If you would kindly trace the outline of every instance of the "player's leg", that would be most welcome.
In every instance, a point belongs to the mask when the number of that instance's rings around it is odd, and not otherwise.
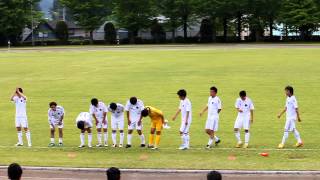
[[[102,123],[100,122],[98,122],[97,126],[96,130],[97,128],[97,133],[98,145],[97,143],[96,147],[102,147]]]
[[[81,130],[80,135],[80,143],[79,148],[85,147],[85,130]]]
[[[250,136],[250,130],[249,132],[250,126],[250,119],[249,117],[245,119],[244,120],[244,124],[243,126],[245,130],[244,129],[245,135],[245,143],[243,147],[246,148],[248,148],[249,144]]]
[[[140,147],[145,147],[145,137],[142,131],[142,129],[143,125],[141,123],[139,127],[139,125],[137,125],[137,132],[140,138],[141,144],[140,142]]]
[[[21,126],[16,123],[16,127],[17,131],[18,141],[16,145],[17,146],[23,146],[23,140],[22,135],[23,137],[22,132]]]
[[[240,130],[242,127],[242,122],[241,118],[237,117],[236,121],[235,122],[234,128],[234,132],[237,142],[236,148],[240,148],[242,145],[241,137],[240,134]]]
[[[163,125],[162,121],[158,121],[156,124],[156,131],[155,144],[153,149],[158,149],[159,147],[161,137],[161,133]]]
[[[116,139],[117,133],[117,123],[115,119],[113,118],[111,118],[111,125],[112,133],[111,135],[112,139],[112,143],[113,143],[112,147],[117,147],[117,137]]]
[[[181,139],[182,143],[179,148],[180,150],[184,149],[186,145],[186,140],[185,142],[186,137],[185,139],[185,132],[184,134],[186,127],[185,123],[182,122],[180,128],[179,132]]]
[[[61,126],[58,127],[59,133],[59,145],[58,143],[59,146],[63,146],[63,127]]]
[[[216,147],[221,141],[219,137],[217,135],[218,130],[219,126],[219,118],[218,117],[214,119],[213,134],[213,135],[215,142]]]
[[[121,118],[119,122],[118,120],[118,126],[120,134],[120,138],[119,147],[122,148],[123,147],[124,139],[124,120],[122,117],[122,120]]]
[[[51,124],[50,127],[50,142],[48,146],[51,147],[55,146],[55,136],[54,138],[55,134],[55,126],[54,128]]]
[[[214,122],[212,119],[207,119],[205,129],[206,134],[208,134],[209,138],[206,148],[211,148],[214,138],[214,134],[213,130]]]
[[[92,131],[90,127],[88,129],[87,127],[88,137],[88,147],[91,148],[92,146]]]
[[[154,140],[156,128],[156,122],[155,121],[151,121],[151,128],[149,138],[148,148],[153,148],[154,146]]]
[[[283,137],[281,142],[278,146],[279,149],[283,149],[286,141],[288,139],[289,133],[289,132],[293,130],[291,122],[289,119],[287,119],[285,124]]]
[[[31,133],[29,128],[28,127],[28,122],[27,118],[23,118],[22,121],[22,126],[24,129],[26,134],[26,138],[28,143],[28,146],[31,147],[32,146],[31,137]]]
[[[132,145],[131,144],[133,130],[135,127],[135,123],[130,122],[132,123],[129,125],[128,126],[127,142],[126,148],[131,148]]]
[[[292,119],[291,122],[292,120],[293,128],[293,132],[295,137],[297,141],[296,145],[294,146],[299,147],[303,147],[303,143],[301,138],[300,135],[299,131],[296,129],[296,123],[295,125],[296,120]]]
[[[104,129],[103,127],[104,139],[104,146],[107,147],[108,147],[108,131],[106,126]]]

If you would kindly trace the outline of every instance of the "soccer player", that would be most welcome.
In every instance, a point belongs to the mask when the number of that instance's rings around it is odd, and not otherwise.
[[[79,148],[81,148],[85,147],[85,133],[87,130],[88,136],[88,147],[91,148],[92,146],[92,130],[91,132],[92,124],[92,119],[90,113],[86,112],[81,112],[76,119],[76,124],[79,130],[80,129],[81,131],[80,136],[80,140],[81,144],[80,144]]]
[[[180,104],[178,109],[176,113],[172,119],[173,121],[176,119],[180,112],[181,112],[181,120],[180,134],[182,141],[182,145],[178,148],[181,150],[185,150],[189,149],[190,145],[190,137],[189,132],[190,126],[192,122],[192,108],[191,101],[187,98],[187,94],[186,90],[182,89],[178,91],[177,94],[178,95],[180,100]]]
[[[221,105],[221,101],[219,97],[217,95],[217,88],[213,86],[213,87],[210,88],[210,98],[209,96],[208,102],[205,108],[200,113],[200,117],[207,111],[208,111],[208,115],[205,127],[205,131],[209,136],[209,140],[207,145],[206,148],[211,148],[212,146],[213,141],[215,141],[216,146],[217,145],[222,141],[214,134],[218,131],[219,117],[219,113],[220,113],[222,109]]]
[[[58,146],[63,146],[63,129],[64,123],[63,125],[64,113],[65,115],[63,106],[58,106],[56,102],[50,102],[49,105],[48,115],[48,119],[49,123],[51,136],[50,139],[49,147],[51,147],[55,146],[55,140],[54,135],[55,137],[55,132],[56,126],[59,130],[59,142]]]
[[[117,129],[119,129],[120,134],[120,138],[119,147],[121,148],[123,147],[124,137],[124,107],[122,104],[118,103],[110,103],[110,104],[108,107],[108,111],[112,112],[111,113],[111,121],[112,135],[113,147],[117,147],[117,142],[116,138],[117,134]]]
[[[28,127],[28,122],[26,110],[26,106],[27,98],[23,93],[23,89],[21,88],[16,88],[13,95],[11,97],[11,101],[15,103],[16,109],[15,123],[18,134],[18,144],[17,142],[16,146],[23,146],[22,129],[22,127],[25,131],[28,144],[29,148],[30,147],[32,146],[31,139],[31,135],[30,131]]]
[[[285,89],[286,97],[287,95],[286,104],[284,109],[278,116],[278,118],[282,118],[281,117],[286,111],[286,121],[284,129],[284,134],[282,140],[283,141],[279,144],[278,148],[282,149],[284,146],[286,139],[288,138],[289,132],[293,132],[297,140],[296,147],[302,147],[303,145],[300,135],[297,129],[296,128],[296,121],[297,119],[300,123],[301,121],[301,120],[298,108],[298,104],[295,96],[294,95],[294,91],[293,87],[289,86],[288,85]]]
[[[127,113],[128,124],[128,128],[127,143],[126,148],[131,148],[131,143],[133,130],[136,129],[140,137],[141,142],[140,147],[145,147],[145,137],[143,133],[142,132],[142,128],[143,128],[141,112],[144,108],[144,106],[143,102],[135,97],[131,97],[127,102],[125,107],[126,115]]]
[[[149,137],[149,143],[148,148],[150,148],[154,150],[158,149],[160,141],[161,131],[165,122],[163,114],[160,110],[150,106],[146,106],[144,110],[141,113],[143,117],[149,116],[151,119],[151,131]],[[156,133],[155,140],[155,144],[154,141],[154,134]]]
[[[107,147],[108,145],[108,134],[107,130],[108,126],[107,113],[108,111],[106,105],[102,102],[95,98],[94,97],[91,101],[90,112],[94,119],[96,124],[96,128],[98,133],[97,135],[98,141],[97,147],[102,147],[102,130],[103,128],[104,138],[104,146]]]
[[[253,103],[249,97],[248,96],[247,98],[246,91],[240,91],[239,96],[241,97],[236,99],[235,108],[237,109],[238,113],[235,123],[234,128],[235,136],[237,140],[237,143],[236,148],[240,148],[243,144],[243,148],[248,148],[249,144],[250,134],[249,130],[250,128],[250,124],[254,123],[253,122],[253,113],[254,107]],[[242,129],[243,128],[245,132],[245,144],[242,143],[240,133],[240,129]]]

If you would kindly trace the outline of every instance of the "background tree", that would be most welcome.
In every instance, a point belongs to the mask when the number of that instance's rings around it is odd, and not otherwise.
[[[104,37],[106,42],[110,44],[114,44],[116,43],[116,39],[117,33],[115,28],[113,24],[114,23],[109,22],[105,24],[104,29],[105,35]]]
[[[159,43],[165,41],[166,37],[166,33],[163,28],[161,24],[159,23],[157,19],[155,19],[152,21],[151,30],[151,34],[153,38],[155,43]]]
[[[65,44],[69,43],[68,42],[69,33],[68,30],[68,26],[65,21],[58,21],[56,25],[55,30],[56,35],[60,42],[60,43]]]
[[[212,42],[213,38],[213,27],[211,21],[208,19],[203,19],[201,23],[200,30],[200,41],[205,43]]]

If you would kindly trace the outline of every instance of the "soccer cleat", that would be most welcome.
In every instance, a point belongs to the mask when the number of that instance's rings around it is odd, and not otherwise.
[[[131,148],[131,146],[132,145],[128,144],[127,143],[126,148]]]
[[[154,148],[154,145],[148,145],[147,148],[151,148],[150,149]]]
[[[102,144],[97,144],[96,147],[102,147]]]
[[[32,144],[28,144],[28,147],[32,147]]]
[[[23,144],[19,143],[15,144],[16,147],[23,146]]]
[[[211,149],[211,145],[206,145],[206,149]]]
[[[243,146],[243,148],[247,149],[249,146],[248,142],[247,144],[246,142]]]
[[[280,143],[278,146],[278,149],[283,149],[284,148],[284,144]]]
[[[48,147],[54,147],[55,145],[55,143],[49,143]]]
[[[77,147],[81,148],[86,147],[84,146],[86,145],[82,144]]]
[[[303,147],[304,143],[303,145],[303,142],[299,143],[295,143],[297,144],[294,146],[298,147],[296,148]]]
[[[220,142],[221,144],[221,140],[219,138],[216,142],[215,140],[215,144],[217,147]]]
[[[124,146],[121,144],[119,144],[119,148],[122,148]]]
[[[92,148],[92,145],[90,144],[87,146],[90,148]]]
[[[112,147],[115,148],[117,147],[117,144],[113,144]]]
[[[108,147],[108,144],[104,144],[104,147]]]
[[[150,149],[154,150],[158,150],[158,147],[153,147]]]
[[[190,149],[186,146],[181,146],[180,145],[179,150],[185,150]]]
[[[143,148],[147,146],[145,144],[141,144],[140,147]]]
[[[60,142],[58,145],[60,147],[64,146],[62,145],[64,144]]]
[[[241,148],[243,144],[242,143],[241,141],[237,143],[235,147],[237,148]]]

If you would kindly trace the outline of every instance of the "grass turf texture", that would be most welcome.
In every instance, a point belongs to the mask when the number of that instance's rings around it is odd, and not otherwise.
[[[68,49],[62,50],[46,49],[35,51],[0,52],[0,122],[2,126],[0,136],[0,164],[6,165],[12,162],[17,162],[23,165],[44,166],[93,167],[152,168],[211,169],[253,169],[276,170],[320,170],[319,126],[318,121],[320,108],[317,104],[320,100],[318,93],[320,76],[320,52],[318,48],[274,48],[258,49],[234,48],[230,49],[199,46],[194,49],[182,48],[174,49],[153,47],[148,49],[136,48],[121,50],[105,50],[89,51],[82,49],[69,51]],[[161,109],[169,121],[180,103],[175,92],[181,88],[186,88],[193,105],[193,122],[191,128],[191,145],[193,149],[183,152],[176,149],[180,144],[178,130],[180,126],[180,119],[170,123],[171,129],[163,131],[160,150],[154,151],[138,148],[139,138],[135,132],[132,149],[118,149],[106,148],[80,149],[76,148],[79,144],[79,132],[75,125],[75,118],[79,112],[88,110],[91,97],[96,97],[108,104],[112,101],[124,103],[129,97],[134,95],[142,99],[144,103]],[[275,150],[282,137],[285,119],[278,120],[276,116],[285,104],[284,87],[289,84],[294,86],[300,109],[303,122],[297,124],[305,144],[304,148],[297,150],[293,147],[295,140],[291,133],[285,150]],[[236,114],[234,103],[239,91],[246,89],[248,95],[255,104],[255,121],[251,129],[250,149],[233,149],[236,142],[233,132],[233,127]],[[221,146],[211,150],[204,149],[208,139],[203,129],[205,124],[206,117],[199,118],[198,114],[207,101],[209,89],[213,84],[219,88],[218,94],[223,102],[218,134],[222,140]],[[16,86],[23,87],[28,98],[28,117],[33,139],[33,148],[17,148],[13,147],[17,140],[14,124],[14,105],[8,100]],[[49,126],[47,120],[48,105],[49,101],[56,101],[66,109],[64,140],[65,148],[45,148],[49,142]],[[144,121],[144,133],[148,139],[150,121],[147,117]],[[269,152],[269,157],[258,156],[262,152]],[[93,142],[96,143],[96,133],[94,129]],[[109,144],[111,144],[111,135],[109,130]]]

